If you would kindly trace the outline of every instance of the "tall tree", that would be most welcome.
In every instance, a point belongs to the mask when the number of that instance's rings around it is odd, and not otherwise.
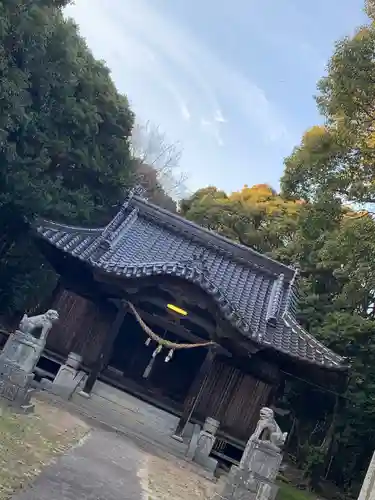
[[[180,205],[181,214],[207,228],[213,230],[242,244],[250,246],[259,251],[268,253],[283,260],[288,260],[287,248],[291,241],[295,230],[296,217],[301,205],[297,202],[284,200],[268,185],[262,184],[251,187],[245,186],[242,190],[228,195],[214,187],[210,187],[199,190],[188,199],[182,201]]]
[[[3,273],[16,254],[21,259],[20,246],[27,246],[27,224],[37,215],[74,223],[104,223],[123,199],[125,188],[132,182],[133,168],[129,146],[133,117],[126,98],[118,93],[105,66],[94,58],[72,21],[64,19],[61,9],[67,2],[52,0],[21,0],[17,2],[6,0],[0,4],[0,221],[0,263]],[[13,284],[20,280],[15,276],[0,284],[1,308],[12,305]]]
[[[317,389],[292,379],[288,384],[284,402],[290,408],[293,425],[289,451],[295,455],[298,464],[305,472],[315,488],[324,476],[335,482],[342,488],[355,490],[375,445],[372,429],[375,425],[375,400],[373,396],[375,377],[374,359],[375,351],[374,332],[375,250],[375,222],[369,215],[357,218],[347,217],[348,209],[329,191],[318,190],[311,201],[301,203],[286,200],[265,184],[243,189],[230,195],[213,187],[200,190],[181,203],[181,211],[184,216],[237,241],[281,259],[285,262],[299,265],[301,269],[300,286],[302,290],[298,319],[308,330],[328,346],[349,359],[351,366],[349,383],[343,398],[336,399],[327,391]]]
[[[365,5],[372,22],[357,29],[354,35],[339,41],[329,62],[327,75],[319,82],[317,104],[325,119],[325,125],[311,128],[303,137],[300,144],[285,161],[285,170],[281,182],[283,195],[293,198],[303,198],[307,203],[304,209],[306,216],[299,223],[299,228],[296,232],[295,247],[303,272],[303,282],[306,293],[301,305],[300,318],[315,335],[350,359],[352,366],[346,397],[346,405],[335,421],[335,428],[329,460],[328,475],[340,485],[355,489],[366,468],[375,443],[371,430],[375,424],[375,371],[372,367],[375,347],[373,339],[374,323],[375,221],[367,211],[353,215],[353,207],[363,206],[373,212],[372,205],[375,201],[374,147],[375,141],[375,67],[374,63],[375,49],[374,1],[368,0]],[[319,457],[327,465],[327,457]],[[344,207],[349,202],[351,209]]]
[[[313,127],[303,137],[301,143],[285,161],[285,171],[282,180],[282,187],[285,194],[312,199],[318,190],[328,191],[346,201],[367,204],[375,202],[375,176],[373,166],[374,160],[375,130],[374,126],[375,114],[375,25],[361,26],[352,37],[345,37],[336,44],[334,53],[328,64],[328,73],[318,84],[317,104],[326,121],[325,127]],[[369,9],[373,2],[368,2]]]

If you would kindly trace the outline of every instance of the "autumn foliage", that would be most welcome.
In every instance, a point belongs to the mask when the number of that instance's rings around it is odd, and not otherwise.
[[[181,211],[186,217],[235,240],[283,261],[301,267],[299,320],[312,333],[335,351],[347,357],[352,366],[345,394],[327,399],[327,394],[300,382],[291,382],[282,403],[290,409],[290,429],[295,433],[288,450],[312,487],[319,490],[326,487],[327,480],[342,489],[337,498],[343,498],[345,494],[357,495],[375,445],[375,271],[375,149],[375,48],[374,1],[368,0],[366,8],[372,19],[368,25],[358,28],[354,35],[338,41],[328,65],[328,71],[318,84],[317,103],[325,124],[313,126],[303,134],[300,142],[285,160],[280,194],[264,183],[229,194],[212,187],[200,190],[181,204]]]

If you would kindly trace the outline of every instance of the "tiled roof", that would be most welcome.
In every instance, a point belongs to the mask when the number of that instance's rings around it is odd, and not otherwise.
[[[243,246],[237,244],[178,216],[151,204],[133,195],[123,206],[119,213],[107,227],[91,230],[39,220],[37,231],[40,236],[56,247],[106,272],[127,278],[157,275],[173,275],[195,283],[213,297],[225,317],[245,336],[260,345],[313,364],[332,369],[345,369],[345,360],[326,347],[305,331],[295,320],[296,284],[297,271]]]

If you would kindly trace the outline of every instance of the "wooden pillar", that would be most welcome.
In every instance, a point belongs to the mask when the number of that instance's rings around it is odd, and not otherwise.
[[[127,314],[127,310],[123,304],[118,304],[118,309],[116,317],[112,325],[110,332],[106,338],[102,348],[99,355],[93,365],[84,387],[81,394],[88,396],[91,392],[94,385],[100,373],[108,361],[112,351],[113,345],[115,341],[123,323],[125,315]]]
[[[205,382],[212,367],[216,354],[216,347],[212,347],[208,349],[206,357],[201,366],[190,388],[187,396],[185,399],[183,412],[180,419],[173,437],[178,440],[182,440],[182,436],[186,427],[192,416],[196,407],[203,390]]]

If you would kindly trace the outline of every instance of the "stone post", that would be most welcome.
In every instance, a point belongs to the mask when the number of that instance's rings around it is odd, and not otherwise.
[[[375,452],[374,452],[365,477],[358,499],[359,500],[375,500]]]
[[[50,381],[44,381],[44,385],[47,390],[66,399],[70,399],[74,392],[85,383],[86,377],[85,372],[80,370],[80,368],[82,361],[82,357],[72,351],[68,356],[65,364],[61,366],[52,384]]]
[[[217,460],[209,456],[211,452],[215,442],[216,438],[216,434],[220,424],[220,422],[212,418],[208,417],[205,421],[203,428],[198,438],[196,448],[193,457],[193,461],[212,472],[215,472],[217,465]]]

